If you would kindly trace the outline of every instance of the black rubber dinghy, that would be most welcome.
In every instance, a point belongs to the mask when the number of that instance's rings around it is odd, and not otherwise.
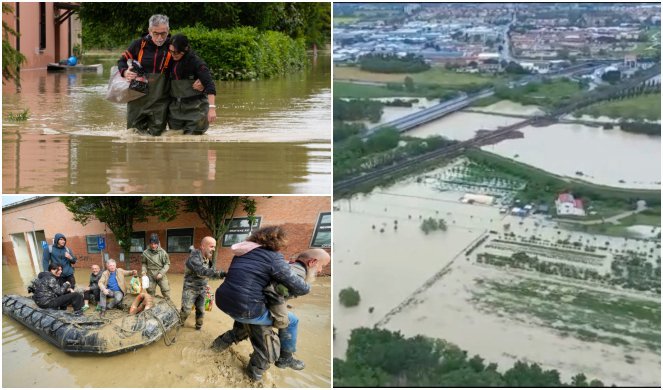
[[[16,295],[3,296],[2,303],[3,314],[7,315],[31,329],[45,339],[64,351],[70,353],[112,354],[130,351],[152,343],[165,336],[168,344],[168,332],[179,324],[179,313],[174,304],[159,297],[154,297],[154,307],[135,315],[130,315],[127,310],[136,296],[127,295],[123,300],[124,310],[116,309],[108,310],[103,318],[91,308],[86,311],[84,315],[75,315],[69,311],[39,308],[32,298]]]

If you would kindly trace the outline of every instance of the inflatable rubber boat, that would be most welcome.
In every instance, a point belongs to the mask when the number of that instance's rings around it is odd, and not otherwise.
[[[75,315],[69,311],[39,308],[30,296],[8,295],[2,298],[2,312],[29,328],[45,339],[64,351],[70,353],[112,354],[130,351],[152,343],[166,336],[166,344],[169,338],[167,333],[179,325],[179,313],[174,304],[160,297],[154,297],[154,307],[135,315],[130,315],[127,310],[136,296],[128,295],[122,301],[123,310],[117,309],[107,310],[103,318],[95,310],[89,309],[82,315]]]

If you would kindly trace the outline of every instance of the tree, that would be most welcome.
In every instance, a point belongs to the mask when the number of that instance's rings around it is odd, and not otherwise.
[[[135,222],[146,222],[149,215],[161,215],[157,209],[152,208],[149,202],[144,201],[143,197],[137,196],[123,197],[125,196],[109,196],[105,197],[83,196],[66,196],[59,199],[74,216],[74,220],[84,225],[95,219],[106,224],[113,234],[124,253],[128,270],[130,266],[129,254],[131,245],[131,235],[133,232],[133,226]]]
[[[26,62],[25,56],[12,46],[10,42],[10,36],[17,37],[21,36],[5,22],[3,17],[2,27],[3,31],[2,48],[2,67],[3,85],[5,84],[5,80],[13,82],[18,89],[20,89],[20,66]],[[12,15],[14,11],[11,5],[3,2],[2,5],[2,13]]]
[[[617,70],[612,70],[606,72],[601,76],[602,80],[610,83],[613,84],[617,82],[621,79],[621,72]]]
[[[404,80],[404,84],[406,91],[410,92],[414,92],[415,88],[414,81],[410,76],[406,76]]]
[[[238,205],[241,204],[243,209],[247,214],[251,227],[254,223],[256,209],[255,200],[248,197],[237,197],[199,196],[194,197],[183,197],[185,211],[197,213],[205,225],[211,232],[217,243],[220,243],[224,234],[228,231],[234,212]],[[213,253],[212,268],[216,268],[217,251]]]
[[[359,292],[351,287],[344,289],[340,291],[339,296],[339,300],[342,305],[346,307],[350,307],[357,306],[360,301],[360,297]]]

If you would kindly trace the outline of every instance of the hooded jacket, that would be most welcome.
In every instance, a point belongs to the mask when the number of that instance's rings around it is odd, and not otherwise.
[[[251,319],[258,317],[266,311],[265,296],[263,290],[270,282],[275,281],[280,283],[287,287],[291,294],[299,296],[309,293],[311,287],[293,271],[288,263],[280,253],[257,247],[240,256],[234,256],[224,282],[216,291],[215,295],[217,306],[227,314],[234,318]]]
[[[66,237],[60,233],[56,233],[54,240],[54,244],[50,248],[50,252],[46,249],[44,250],[42,262],[45,270],[48,270],[48,264],[54,264],[62,267],[62,273],[61,277],[64,278],[74,275],[74,269],[71,264],[76,263],[77,259],[69,248],[66,247]],[[61,248],[57,245],[60,238],[65,238],[65,246]],[[70,254],[72,258],[68,260],[65,256],[66,251]]]
[[[57,278],[50,272],[47,271],[38,273],[38,281],[34,284],[35,290],[33,295],[33,299],[37,305],[43,308],[49,307],[52,300],[66,293],[66,287],[60,284]]]

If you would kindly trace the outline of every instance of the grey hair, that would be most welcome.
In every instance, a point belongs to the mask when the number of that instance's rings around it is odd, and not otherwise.
[[[150,17],[149,22],[149,28],[165,24],[169,29],[169,19],[167,16],[159,14],[155,14]]]
[[[112,263],[116,265],[117,265],[116,260],[112,259],[108,259],[110,260],[107,260],[106,264],[108,265],[108,264]]]

